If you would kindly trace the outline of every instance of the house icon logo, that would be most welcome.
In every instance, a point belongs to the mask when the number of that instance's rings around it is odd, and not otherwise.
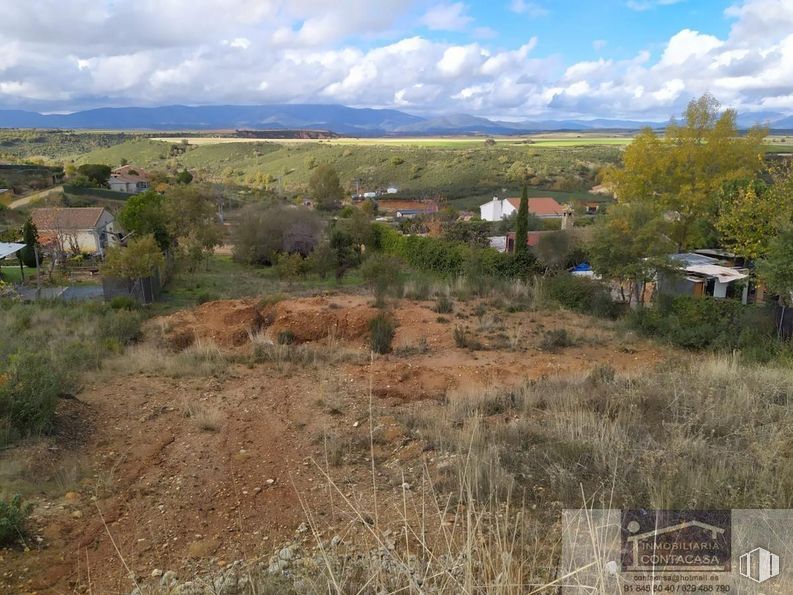
[[[740,556],[739,563],[739,570],[741,575],[757,583],[762,583],[779,575],[779,557],[763,548],[755,548],[755,549]]]
[[[673,572],[686,571],[729,572],[731,568],[731,511],[656,511],[640,510],[622,512],[622,572]]]

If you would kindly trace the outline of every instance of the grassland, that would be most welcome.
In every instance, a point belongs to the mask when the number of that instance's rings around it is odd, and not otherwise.
[[[201,180],[232,185],[279,188],[288,193],[305,193],[313,168],[322,163],[331,163],[350,192],[359,185],[361,192],[396,186],[407,195],[428,195],[440,193],[453,200],[486,194],[511,185],[505,173],[515,161],[527,161],[543,182],[541,187],[569,192],[584,190],[593,184],[596,172],[604,165],[619,162],[620,147],[606,145],[543,147],[511,141],[487,145],[480,139],[474,147],[467,141],[442,140],[452,145],[417,145],[406,142],[385,143],[372,141],[320,142],[204,142],[190,145],[152,140],[137,140],[84,154],[77,159],[77,163],[97,162],[117,165],[123,160],[147,168],[173,171],[187,167]]]

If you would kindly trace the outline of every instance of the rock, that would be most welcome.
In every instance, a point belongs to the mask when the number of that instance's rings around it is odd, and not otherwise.
[[[71,503],[78,502],[80,499],[80,494],[71,490],[64,495],[64,500]]]
[[[331,547],[335,547],[339,546],[342,542],[342,540],[340,536],[335,534],[331,541]]]
[[[297,533],[304,533],[308,531],[308,527],[304,521],[298,528],[297,531]]]
[[[285,547],[280,550],[279,554],[279,558],[282,560],[291,560],[294,556],[291,548],[287,547]]]
[[[72,518],[76,519],[80,519],[84,516],[83,515],[82,511],[78,510],[76,510],[71,513]]]
[[[275,484],[275,479],[270,478],[272,479],[267,479],[265,483],[269,486]]]
[[[162,577],[163,573],[164,572],[160,569],[156,569],[152,570],[151,575],[152,578],[157,578]]]
[[[160,583],[161,587],[170,587],[178,580],[178,576],[176,572],[172,571],[166,571],[162,576]]]

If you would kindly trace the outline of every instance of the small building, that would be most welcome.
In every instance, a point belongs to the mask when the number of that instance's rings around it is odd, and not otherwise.
[[[62,253],[97,255],[103,257],[107,248],[119,244],[118,233],[113,215],[103,207],[75,207],[73,208],[37,208],[32,210],[31,217],[38,231],[41,245],[51,245]]]
[[[588,202],[584,204],[584,211],[586,215],[595,215],[599,212],[600,204],[596,202]]]
[[[388,187],[386,191],[387,194],[397,194],[399,191],[399,189],[395,187]]]
[[[113,170],[109,179],[108,184],[111,190],[131,194],[143,192],[149,189],[150,185],[150,178],[148,173],[143,170],[130,165],[126,165]]]
[[[510,198],[500,199],[494,196],[492,200],[480,206],[480,215],[482,220],[492,222],[499,221],[510,216],[519,210],[520,202],[520,198]],[[528,199],[528,209],[531,214],[542,219],[561,219],[564,215],[564,209],[553,197],[536,197]]]
[[[688,295],[696,297],[710,296],[720,299],[730,298],[739,299],[745,304],[749,303],[750,293],[750,287],[748,282],[743,282],[749,278],[747,270],[727,265],[719,259],[693,252],[672,255],[671,259],[679,268],[678,274],[671,274],[662,272],[657,275],[657,289],[659,293],[670,295]]]

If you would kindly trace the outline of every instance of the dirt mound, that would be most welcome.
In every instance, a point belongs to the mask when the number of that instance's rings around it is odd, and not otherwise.
[[[232,348],[248,343],[250,334],[258,332],[265,325],[265,318],[255,304],[249,301],[216,301],[203,304],[193,310],[181,311],[162,320],[165,340],[170,347],[177,350],[183,350],[198,341],[211,341],[221,347]]]
[[[267,335],[274,340],[284,333],[290,333],[293,342],[302,343],[322,340],[330,337],[347,341],[360,340],[368,334],[370,320],[376,316],[379,311],[363,303],[351,303],[343,299],[336,300],[320,297],[278,302],[264,314],[269,324]]]

